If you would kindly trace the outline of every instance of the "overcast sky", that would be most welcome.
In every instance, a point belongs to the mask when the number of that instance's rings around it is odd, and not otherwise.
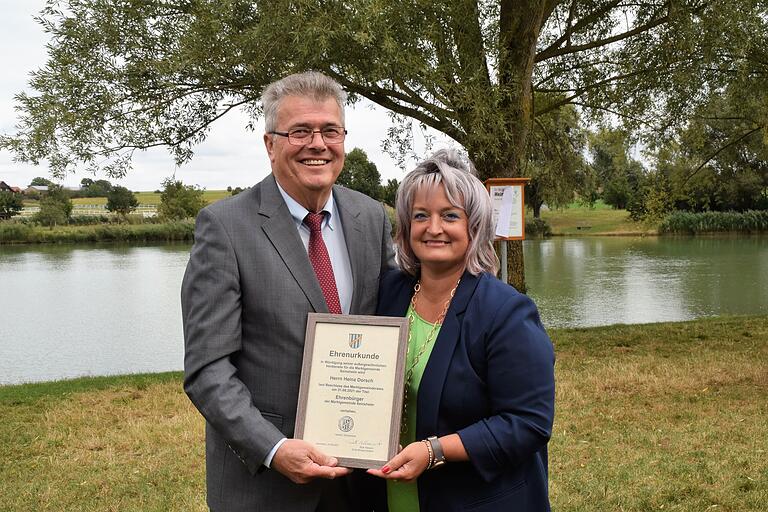
[[[269,173],[269,163],[263,145],[261,131],[249,132],[245,127],[248,121],[245,115],[233,112],[216,122],[205,142],[197,146],[192,162],[178,168],[166,150],[160,148],[141,153],[134,161],[134,170],[123,180],[109,180],[137,191],[158,189],[162,179],[173,174],[187,184],[196,184],[209,189],[222,189],[228,186],[249,186],[259,181]],[[21,91],[29,91],[27,83],[31,72],[43,66],[46,60],[46,36],[41,27],[33,18],[45,4],[45,0],[0,0],[0,46],[2,53],[2,72],[0,76],[0,133],[11,134],[17,121],[14,96]],[[376,165],[384,180],[391,178],[401,179],[404,173],[388,155],[382,152],[381,145],[390,124],[384,109],[367,102],[347,109],[346,122],[349,132],[345,145],[347,152],[356,147],[362,148]],[[35,176],[51,177],[45,164],[38,167],[13,161],[13,155],[5,150],[0,150],[0,180],[14,186],[26,187]],[[71,186],[79,184],[81,179],[92,175],[83,171],[67,176],[63,183]],[[432,149],[456,145],[444,136],[438,136]],[[415,149],[423,152],[423,145]]]

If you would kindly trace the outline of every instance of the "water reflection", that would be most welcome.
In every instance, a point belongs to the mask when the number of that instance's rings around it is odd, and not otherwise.
[[[177,370],[182,367],[183,347],[179,300],[179,287],[190,249],[187,243],[160,247],[114,246],[8,248],[0,248],[0,287],[12,293],[0,293],[0,311],[4,311],[0,329],[0,383],[134,372]]]
[[[544,324],[557,327],[589,326],[619,323],[639,323],[682,320],[722,314],[768,314],[768,238],[619,238],[592,238],[533,240],[525,242],[526,276],[530,294],[538,303]]]
[[[179,296],[180,284],[188,258],[189,244],[171,244],[159,246],[80,245],[76,246],[0,246],[0,384],[93,375],[180,370],[183,365],[183,342]],[[724,314],[768,314],[768,238],[616,238],[593,238],[534,240],[525,242],[526,274],[531,296],[536,300],[546,326],[583,326],[670,321]]]

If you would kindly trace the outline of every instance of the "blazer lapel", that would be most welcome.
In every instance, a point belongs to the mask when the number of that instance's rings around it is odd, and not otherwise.
[[[460,336],[461,320],[480,278],[465,271],[442,325],[427,364],[418,390],[417,409],[417,424],[416,429],[417,439],[424,438],[429,435],[437,435],[439,407],[443,388],[453,354]]]
[[[352,274],[353,288],[353,293],[350,308],[350,314],[354,314],[360,310],[361,294],[364,290],[362,284],[366,269],[379,268],[380,264],[373,265],[369,261],[369,244],[363,243],[364,235],[359,216],[361,212],[352,202],[339,197],[344,194],[338,187],[334,187],[333,192],[336,209],[339,214],[345,239]]]
[[[278,189],[273,175],[269,175],[262,183],[261,200],[259,214],[268,218],[262,224],[262,229],[273,245],[312,306],[315,312],[329,313],[319,284],[313,270],[307,254],[290,213]]]
[[[400,272],[397,280],[390,280],[383,286],[377,310],[377,315],[386,316],[404,317],[406,314],[411,301],[417,279]]]

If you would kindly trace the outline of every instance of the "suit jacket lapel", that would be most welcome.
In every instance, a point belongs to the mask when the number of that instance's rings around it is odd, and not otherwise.
[[[353,292],[349,313],[354,314],[360,310],[363,277],[367,269],[373,268],[369,262],[369,244],[363,243],[364,235],[359,218],[361,211],[350,201],[340,200],[339,195],[344,193],[338,187],[334,187],[333,192],[336,209],[339,214],[345,239],[352,274]],[[381,264],[377,263],[374,268],[378,269]]]
[[[268,218],[262,224],[262,229],[273,245],[284,262],[288,269],[303,291],[316,313],[317,312],[327,313],[328,311],[321,289],[313,270],[307,254],[290,213],[278,189],[273,174],[262,181],[261,194],[261,201],[259,214]]]
[[[417,440],[438,433],[438,413],[443,388],[453,354],[460,336],[461,320],[480,278],[465,271],[442,325],[426,367],[418,390],[417,409],[418,420],[416,428]]]

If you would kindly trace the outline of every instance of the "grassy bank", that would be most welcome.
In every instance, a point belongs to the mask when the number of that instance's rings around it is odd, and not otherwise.
[[[631,220],[626,210],[616,210],[601,201],[597,201],[593,208],[578,203],[574,203],[563,209],[549,210],[542,211],[541,218],[551,226],[553,235],[565,235],[569,236],[584,235],[631,235],[656,234],[655,226],[649,226]],[[525,215],[532,218],[532,211],[528,210]]]
[[[557,210],[546,210],[541,213],[541,218],[548,223],[551,228],[552,235],[576,236],[581,235],[635,235],[678,234],[689,235],[725,233],[755,234],[768,232],[768,211],[726,212],[672,212],[659,223],[652,225],[631,220],[626,210],[616,210],[599,200],[592,208],[574,203],[563,209]],[[528,210],[526,214],[527,219],[532,219],[532,211]]]
[[[48,227],[10,222],[0,223],[0,244],[25,243],[80,243],[103,242],[139,242],[162,241],[193,241],[194,227],[194,220],[181,221],[155,224],[150,223],[142,224],[100,224],[96,225]]]
[[[768,317],[738,317],[675,323],[550,331],[557,350],[557,414],[550,454],[552,509],[559,512],[671,510],[761,512],[768,501],[768,400]],[[55,383],[0,387],[0,483],[0,510],[12,512],[34,510],[204,511],[203,423],[182,392],[179,373],[158,375],[87,379]]]

